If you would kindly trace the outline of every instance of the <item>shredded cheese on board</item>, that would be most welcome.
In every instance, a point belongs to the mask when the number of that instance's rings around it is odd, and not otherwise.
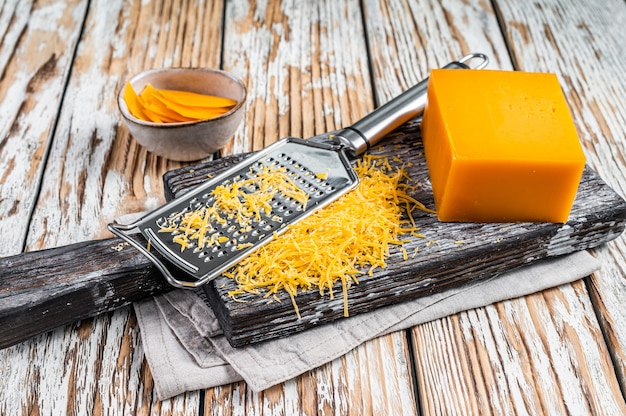
[[[401,236],[423,237],[410,214],[416,209],[434,213],[408,194],[411,188],[408,183],[410,179],[403,168],[393,168],[386,157],[365,155],[355,167],[360,180],[358,187],[331,204],[294,224],[282,235],[249,255],[224,275],[236,281],[238,288],[228,293],[236,301],[239,294],[250,293],[274,299],[279,291],[284,290],[290,297],[296,313],[300,317],[295,298],[300,291],[316,290],[334,299],[333,288],[337,281],[341,281],[344,300],[344,316],[348,316],[347,290],[354,283],[358,283],[358,276],[366,273],[372,275],[375,268],[385,268],[391,245],[400,246],[403,258],[408,260],[408,255],[402,246],[407,240]]]

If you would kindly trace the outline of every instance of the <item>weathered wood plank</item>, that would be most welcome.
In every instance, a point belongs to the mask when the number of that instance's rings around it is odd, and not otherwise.
[[[440,67],[469,53],[480,52],[489,56],[490,60],[487,68],[511,70],[511,65],[506,46],[500,35],[498,22],[489,3],[477,1],[455,2],[444,3],[437,1],[424,0],[411,2],[399,0],[369,0],[364,2],[365,19],[367,23],[373,75],[379,104],[386,102],[425,78],[431,69]]]
[[[50,2],[8,1],[2,3],[0,11],[0,95],[0,208],[0,257],[22,252],[27,236],[31,212],[36,202],[42,174],[50,145],[51,137],[59,110],[65,83],[71,67],[73,53],[80,35],[87,3],[83,1]],[[23,392],[40,378],[42,362],[63,358],[53,353],[45,354],[45,345],[41,343],[39,349],[24,348],[17,352],[0,351],[0,414],[38,413],[38,394],[27,396]],[[48,386],[42,385],[42,392]]]
[[[422,408],[428,413],[445,414],[450,409],[466,414],[521,413],[561,414],[575,412],[586,414],[623,414],[623,399],[618,389],[624,386],[624,368],[621,364],[614,367],[607,360],[607,351],[612,353],[614,363],[624,363],[624,275],[624,235],[594,251],[603,261],[603,269],[589,280],[589,293],[579,283],[525,298],[480,309],[414,328],[415,350]],[[567,95],[590,164],[619,194],[624,195],[624,105],[623,82],[616,82],[623,66],[620,62],[625,51],[621,34],[626,13],[624,2],[612,1],[599,4],[578,1],[529,3],[499,0],[495,4],[509,40],[517,68],[529,71],[556,72]],[[599,319],[594,316],[589,303],[590,295],[599,313]],[[597,400],[607,397],[606,408]],[[598,326],[598,320],[605,325],[601,332]],[[615,372],[619,377],[619,386],[615,379]]]
[[[367,57],[359,7],[353,0],[346,3],[321,2],[304,8],[296,7],[297,1],[274,2],[251,4],[242,1],[228,4],[226,18],[231,24],[226,27],[225,37],[224,68],[244,78],[248,91],[245,122],[231,149],[225,153],[239,153],[259,150],[285,136],[307,137],[337,129],[354,121],[372,109]]]
[[[49,166],[46,173],[50,179],[42,190],[43,199],[35,218],[45,219],[48,229],[43,235],[33,230],[30,240],[33,245],[43,242],[46,247],[68,242],[68,238],[60,232],[65,229],[81,230],[83,234],[73,235],[69,242],[106,236],[105,224],[120,214],[154,207],[163,201],[160,177],[165,170],[181,165],[145,153],[119,124],[115,95],[127,77],[141,70],[152,67],[190,65],[190,54],[198,65],[211,67],[218,66],[221,40],[221,3],[208,2],[192,4],[188,1],[142,2],[103,2],[92,2],[85,33],[74,67],[83,69],[75,73],[67,89],[67,101],[82,104],[68,106],[62,115],[53,150],[58,156],[58,160],[76,158],[70,168],[60,163]],[[93,414],[104,414],[112,411],[121,414],[133,413],[142,407],[153,414],[197,414],[200,396],[196,393],[186,394],[165,403],[155,403],[151,378],[145,371],[145,363],[136,326],[128,309],[113,314],[113,319],[102,318],[93,321],[94,327],[101,329],[88,334],[88,343],[105,344],[105,349],[82,352],[79,356],[85,362],[101,363],[94,368],[86,364],[58,368],[77,380],[85,380],[84,384],[67,391],[70,400],[94,405],[81,407]],[[123,382],[111,390],[110,381],[119,380],[135,381],[135,385],[125,391]],[[140,347],[124,350],[114,345],[136,344]],[[64,351],[71,333],[57,349]],[[57,197],[53,189],[69,190]],[[58,200],[65,201],[70,210],[58,205]],[[204,43],[204,36],[208,36],[215,44]],[[186,25],[194,20],[199,23],[193,26]],[[91,114],[97,108],[97,118]]]
[[[417,414],[416,404],[412,388],[410,364],[407,360],[407,340],[402,331],[366,342],[354,351],[336,360],[291,380],[259,393],[251,393],[242,382],[206,390],[205,401],[205,414],[228,415],[240,414],[243,410],[252,415],[269,414],[273,415],[318,414],[358,415],[387,414],[401,415]]]
[[[147,259],[127,243],[119,239],[108,239],[81,243],[1,258],[0,259],[0,348],[5,348],[35,336],[72,323],[129,305],[133,302],[173,289]]]
[[[626,84],[624,80],[624,58],[626,50],[623,33],[626,25],[626,3],[617,0],[600,3],[571,0],[563,2],[549,1],[538,7],[511,1],[498,1],[499,7],[515,59],[522,70],[557,72],[576,122],[589,164],[621,195],[626,195],[626,94]],[[603,268],[589,280],[589,293],[593,300],[615,363],[624,363],[626,359],[626,312],[623,306],[626,301],[626,269],[626,236],[622,236],[611,244],[593,251],[603,262]],[[618,373],[624,396],[626,394],[626,369],[623,365],[617,365],[614,370]]]
[[[26,248],[35,250],[109,236],[105,226],[111,219],[126,213],[155,207],[163,202],[161,174],[180,165],[154,156],[139,147],[120,124],[114,96],[130,75],[147,68],[165,66],[194,66],[219,67],[220,61],[223,2],[192,2],[187,0],[158,2],[127,1],[90,1],[85,27],[76,56],[43,179],[39,202],[35,209]],[[50,414],[65,410],[69,414],[130,414],[138,412],[157,414],[197,414],[200,395],[192,393],[164,403],[154,403],[152,381],[144,359],[138,332],[131,309],[123,308],[117,312],[51,333],[2,351],[0,392],[12,392],[5,409],[7,414],[19,414],[22,409],[31,409],[33,413]],[[37,24],[54,35],[60,28],[53,18],[59,9],[71,16],[80,16],[80,9],[64,1],[51,4]],[[37,155],[24,162],[25,169],[36,169]],[[14,131],[10,139],[19,144],[26,132]]]
[[[426,414],[569,414],[624,414],[626,407],[613,367],[584,284],[580,281],[573,284],[455,315],[414,328],[415,357],[420,389],[420,402]]]
[[[22,251],[26,238],[32,208],[35,204],[42,173],[50,144],[50,138],[59,110],[65,84],[71,66],[73,52],[80,34],[85,12],[85,2],[79,0],[60,3],[43,4],[30,1],[5,1],[0,10],[0,67],[1,71],[0,86],[0,172],[0,233],[3,237],[0,243],[0,255],[16,254]]]

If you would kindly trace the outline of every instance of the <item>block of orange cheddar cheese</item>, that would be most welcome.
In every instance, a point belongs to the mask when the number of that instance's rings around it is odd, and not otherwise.
[[[512,222],[527,221],[566,222],[574,200],[585,164],[585,158],[570,111],[555,74],[489,70],[469,70],[439,69],[431,71],[428,87],[428,99],[421,127],[424,147],[438,216],[441,221],[485,222]]]

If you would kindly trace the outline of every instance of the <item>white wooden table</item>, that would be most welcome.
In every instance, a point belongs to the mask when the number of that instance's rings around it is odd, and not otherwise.
[[[161,174],[184,165],[150,155],[134,141],[120,121],[114,96],[129,76],[150,67],[193,66],[223,68],[244,78],[249,92],[245,122],[223,154],[257,150],[286,135],[307,137],[347,125],[425,77],[429,70],[476,50],[490,55],[493,68],[557,73],[568,98],[590,166],[619,193],[626,196],[626,4],[623,0],[447,1],[419,0],[274,1],[100,0],[48,0],[42,2],[7,0],[0,3],[0,256],[107,237],[106,224],[122,214],[154,208],[164,201]],[[599,272],[573,284],[459,314],[370,341],[336,361],[261,393],[252,393],[243,382],[184,394],[163,402],[157,401],[132,307],[53,331],[0,351],[0,415],[127,414],[195,415],[200,414],[447,414],[626,414],[626,238],[622,236],[592,253],[603,262]]]

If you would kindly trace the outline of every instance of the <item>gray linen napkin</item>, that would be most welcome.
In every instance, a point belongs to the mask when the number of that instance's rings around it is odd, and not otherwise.
[[[219,325],[212,311],[204,301],[199,291],[176,290],[135,305],[145,353],[153,377],[158,398],[162,400],[184,392],[217,386],[237,381],[244,380],[252,390],[259,391],[288,380],[340,357],[369,339],[414,326],[459,312],[526,295],[574,281],[587,276],[599,269],[599,262],[585,250],[570,255],[545,260],[491,279],[438,293],[341,320],[287,337],[241,348],[233,348],[220,333]]]

